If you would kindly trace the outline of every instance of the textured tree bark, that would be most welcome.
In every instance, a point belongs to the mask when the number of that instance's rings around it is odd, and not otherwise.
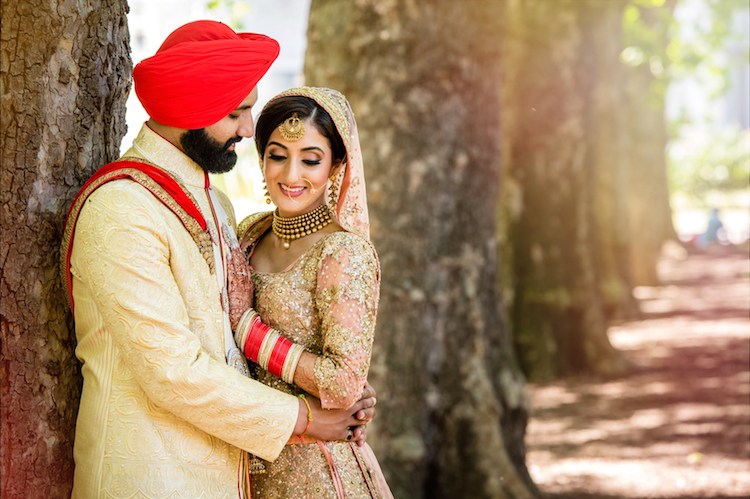
[[[617,122],[617,96],[612,94],[609,58],[618,56],[611,43],[601,40],[611,28],[618,41],[617,12],[621,12],[623,1],[603,2],[596,0],[513,0],[508,2],[506,84],[504,95],[506,114],[504,139],[507,162],[503,207],[507,246],[500,249],[507,258],[506,270],[514,275],[513,288],[505,293],[513,301],[510,309],[514,338],[524,371],[534,379],[581,372],[613,373],[626,367],[606,336],[606,306],[608,302],[619,303],[629,295],[627,253],[622,236],[625,229],[622,188],[617,186],[623,176],[616,155],[620,135]]]
[[[523,438],[529,407],[523,378],[516,366],[510,337],[502,319],[497,273],[497,210],[500,182],[501,95],[500,90],[503,2],[482,1],[312,0],[305,70],[306,84],[337,88],[347,95],[357,115],[366,167],[373,240],[380,254],[383,274],[377,336],[370,379],[379,392],[379,412],[370,440],[381,461],[395,496],[401,498],[533,498],[537,492],[526,471]]]
[[[627,174],[629,218],[629,235],[632,266],[631,279],[633,285],[658,285],[657,265],[663,243],[677,236],[673,226],[667,177],[666,150],[668,138],[664,106],[664,88],[655,88],[658,84],[665,85],[663,81],[659,82],[652,72],[649,60],[638,66],[624,71],[625,100],[629,130],[627,154]],[[677,0],[668,0],[662,7],[642,8],[642,19],[653,30],[655,42],[665,47],[668,42],[668,25],[665,20],[674,9]]]
[[[99,166],[118,157],[120,141],[125,132],[125,99],[130,86],[131,65],[125,0],[93,0],[74,2],[47,2],[39,0],[2,0],[2,42],[0,72],[2,119],[2,239],[0,247],[2,314],[2,498],[70,498],[73,471],[72,444],[81,383],[79,363],[74,356],[75,340],[72,323],[58,269],[58,253],[67,206],[82,184]]]

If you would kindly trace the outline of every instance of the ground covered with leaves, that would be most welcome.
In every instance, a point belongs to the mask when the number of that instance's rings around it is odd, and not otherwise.
[[[750,261],[746,250],[716,246],[701,254],[673,255],[660,263],[661,286],[635,288],[642,315],[639,319],[611,326],[608,332],[612,343],[634,366],[628,375],[607,379],[577,378],[529,386],[533,409],[527,437],[529,473],[548,499],[634,499],[657,498],[684,499],[746,499],[750,497]]]

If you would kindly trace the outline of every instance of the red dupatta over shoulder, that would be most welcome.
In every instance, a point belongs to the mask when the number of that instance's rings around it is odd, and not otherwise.
[[[179,218],[195,242],[209,267],[212,275],[216,272],[210,235],[206,221],[199,209],[196,201],[189,191],[168,173],[155,165],[147,163],[140,159],[125,158],[101,167],[84,185],[74,199],[66,217],[60,253],[60,270],[62,282],[66,284],[69,303],[72,312],[74,309],[70,263],[76,223],[86,200],[98,188],[109,181],[121,179],[129,179],[138,183],[147,189]]]

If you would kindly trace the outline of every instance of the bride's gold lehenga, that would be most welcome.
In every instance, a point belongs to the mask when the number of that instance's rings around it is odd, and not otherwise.
[[[336,220],[345,230],[328,234],[285,270],[278,273],[251,272],[255,290],[255,309],[265,323],[318,357],[315,366],[315,378],[323,408],[348,408],[360,398],[369,368],[379,293],[380,271],[376,253],[370,242],[362,165],[356,126],[348,102],[336,91],[308,87],[284,92],[280,95],[303,95],[314,99],[331,115],[347,148],[347,165],[334,181],[334,188],[327,191],[326,200]],[[252,498],[275,499],[354,499],[366,498],[393,499],[373,452],[367,444],[361,448],[353,443],[316,441],[306,437],[293,437],[275,461],[265,463],[266,473],[251,475]],[[239,227],[241,246],[250,257],[257,243],[271,228],[272,212],[248,217]],[[296,386],[288,384],[256,364],[250,364],[256,379],[279,390],[297,395],[304,392]]]

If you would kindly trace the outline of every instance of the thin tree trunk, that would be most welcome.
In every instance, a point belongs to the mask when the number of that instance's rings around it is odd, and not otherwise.
[[[69,498],[73,471],[72,446],[81,382],[79,363],[74,356],[75,338],[58,269],[58,252],[67,205],[85,180],[101,165],[117,158],[121,139],[125,132],[125,100],[130,84],[131,61],[129,55],[126,0],[75,2],[16,1],[2,0],[2,38],[0,82],[2,86],[2,241],[0,245],[2,312],[2,498]]]
[[[617,119],[610,115],[617,110],[607,86],[613,83],[602,63],[617,52],[599,40],[606,32],[599,22],[611,27],[624,2],[589,0],[513,0],[508,3],[506,83],[504,99],[508,113],[505,122],[506,189],[503,206],[506,247],[500,249],[510,262],[504,268],[514,276],[513,288],[505,292],[512,300],[510,311],[516,345],[524,371],[535,379],[580,372],[612,373],[621,371],[626,365],[606,337],[606,300],[616,303],[627,300],[627,256],[620,233],[624,232],[623,197],[616,186],[622,175],[615,158],[609,157],[618,149]],[[610,36],[620,39],[617,27]]]
[[[665,114],[665,80],[661,80],[654,75],[650,62],[646,60],[643,64],[627,69],[624,73],[625,102],[629,127],[629,146],[625,157],[627,162],[627,181],[629,197],[629,237],[631,241],[632,281],[634,285],[658,285],[657,265],[663,243],[677,236],[673,226],[667,177],[666,150],[668,135]],[[668,21],[675,7],[676,0],[669,0],[662,7],[642,8],[641,18],[654,34],[654,42],[659,44],[665,52],[668,41]]]
[[[637,312],[637,305],[631,293],[631,247],[628,209],[630,192],[628,188],[627,137],[627,119],[623,96],[624,67],[620,60],[620,55],[623,49],[622,34],[622,19],[625,0],[592,3],[581,15],[581,25],[585,37],[584,44],[590,70],[594,80],[590,100],[587,106],[586,135],[591,152],[587,155],[595,232],[597,237],[595,252],[599,286],[606,318],[621,318],[634,316]]]
[[[503,323],[497,277],[497,211],[501,158],[501,98],[500,87],[503,2],[489,1],[451,2],[312,0],[305,71],[306,84],[334,87],[346,93],[357,115],[366,167],[373,240],[381,257],[383,276],[376,343],[370,379],[379,391],[379,413],[370,439],[397,498],[532,498],[537,493],[526,470],[523,437],[529,406],[523,379],[515,364],[510,337]]]

